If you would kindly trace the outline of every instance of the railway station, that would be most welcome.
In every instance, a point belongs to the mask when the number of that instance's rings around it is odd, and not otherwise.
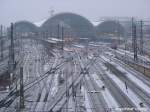
[[[0,112],[150,112],[150,40],[150,19],[145,18],[150,16],[144,7],[148,8],[146,4],[140,0],[137,4],[143,3],[141,8],[137,9],[135,4],[135,9],[142,11],[138,13],[134,12],[134,8],[124,1],[112,9],[104,11],[108,2],[102,2],[95,0],[96,2],[87,1],[84,5],[79,0],[68,2],[66,0],[51,2],[53,1],[37,1],[33,0],[29,1],[23,1],[14,0],[14,2],[7,2],[8,0],[2,2],[4,6],[15,6],[16,9],[2,7],[0,10],[5,9],[12,11],[13,17],[9,12],[10,19],[7,18],[7,15],[2,14],[2,19],[0,19],[0,98]],[[127,16],[118,8],[124,7],[125,3],[130,9],[133,14],[128,11],[126,12]],[[57,11],[47,9],[48,3],[54,5]],[[88,6],[93,6],[94,9],[88,10]],[[118,3],[118,0],[114,0],[114,6]],[[69,11],[66,6],[72,6]],[[44,12],[48,10],[48,17]],[[95,18],[98,17],[96,21],[90,18]],[[105,15],[109,15],[106,18]],[[16,5],[18,2],[19,6]],[[135,16],[136,14],[140,17]],[[120,12],[117,16],[119,10]]]

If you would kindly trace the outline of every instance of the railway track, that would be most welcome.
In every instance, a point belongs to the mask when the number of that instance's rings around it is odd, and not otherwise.
[[[106,86],[110,91],[111,93],[119,104],[120,106],[120,108],[135,108],[135,106],[132,102],[120,89],[115,83],[116,82],[112,82],[114,81],[106,75],[108,74],[105,74],[105,72],[97,62],[96,62],[94,66],[95,70],[99,77],[103,82],[105,84],[105,88]],[[137,112],[135,111],[133,110],[133,112]],[[127,112],[129,111],[125,111],[123,112]]]
[[[150,94],[149,94],[137,85],[123,73],[116,68],[112,65],[109,63],[105,61],[104,63],[108,63],[104,65],[108,66],[106,67],[110,67],[109,68],[113,74],[117,76],[120,80],[127,83],[128,87],[132,89],[134,93],[136,93],[143,102],[145,102],[148,107],[150,107]]]
[[[25,85],[24,88],[24,92],[28,92],[26,91],[31,88],[37,84],[39,84],[42,80],[43,82],[43,78],[44,79],[50,75],[50,74],[55,73],[56,70],[58,70],[58,68],[62,66],[62,65],[66,63],[67,62],[61,62],[60,64],[56,65],[56,67],[52,69],[52,68],[48,70],[46,71],[48,72],[43,73],[45,74],[40,76],[32,82]],[[0,101],[1,106],[7,105],[11,105],[16,98],[18,97],[18,92],[20,91],[14,91],[16,90],[12,91],[13,92],[9,94],[4,100]],[[12,99],[10,98],[13,97]],[[36,66],[35,68],[37,68]]]
[[[92,110],[95,112],[106,112],[108,108],[108,107],[101,93],[101,88],[98,87],[95,83],[96,82],[93,82],[92,78],[88,76],[84,78],[85,80],[85,86],[88,91],[88,93],[91,95],[89,95],[91,99],[93,106]]]
[[[150,78],[145,76],[141,73],[135,70],[128,65],[123,62],[122,61],[115,58],[113,58],[113,62],[114,60],[115,62],[116,63],[122,67],[126,68],[126,71],[130,73],[136,77],[141,80],[150,87],[150,81],[149,83]]]
[[[31,111],[34,110],[32,111],[36,111],[40,109],[42,112],[44,108],[46,103],[45,103],[47,99],[48,95],[48,93],[49,93],[51,89],[51,85],[50,85],[48,84],[47,86],[47,82],[49,78],[51,79],[50,83],[51,84],[51,83],[53,80],[52,81],[53,74],[49,76],[48,75],[47,79],[42,80],[42,81],[36,84],[38,84],[37,88],[38,86],[39,90],[36,101],[34,101],[36,102],[32,104],[32,107],[30,107]],[[42,70],[41,66],[43,67],[39,61],[36,61],[35,68],[35,72],[38,78],[39,77],[43,77],[39,74],[42,74]],[[36,58],[34,59],[38,60],[40,57],[38,50],[34,47],[35,51],[34,49],[36,55],[35,56]],[[57,63],[57,61],[54,61],[51,66],[52,69],[53,65]],[[46,61],[44,58],[45,62],[46,62]]]
[[[82,80],[83,80],[85,84],[84,85],[89,94],[89,98],[91,99],[91,103],[93,108],[91,108],[92,112],[106,112],[108,107],[107,106],[107,105],[101,93],[101,87],[100,89],[94,81],[92,77],[90,76],[89,71],[96,60],[97,59],[93,57],[92,59],[88,59],[80,58],[81,56],[80,57],[78,53],[78,57],[80,64],[81,70],[83,70],[84,75]]]

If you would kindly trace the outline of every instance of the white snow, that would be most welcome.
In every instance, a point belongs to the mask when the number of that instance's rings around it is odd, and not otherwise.
[[[116,50],[116,52],[120,54],[125,55],[126,52],[126,56],[127,55],[132,58],[133,58],[134,54],[134,53],[126,50],[120,49]],[[139,59],[144,61],[145,63],[150,62],[150,59],[148,57],[144,56],[138,54],[138,57]],[[146,67],[149,67],[147,64]]]
[[[113,74],[108,71],[105,70],[108,69],[104,66],[101,67],[106,71],[106,72],[111,79],[113,79],[113,80],[119,87],[131,100],[139,109],[140,107],[139,103],[142,102],[140,98],[135,94],[137,93],[134,93],[129,87],[128,89],[128,93],[127,93],[124,82],[123,82],[117,77]],[[125,75],[128,77],[133,81],[140,86],[146,91],[149,93],[150,88],[140,80],[127,71],[123,68],[119,66],[119,65],[114,62],[110,62],[110,60],[103,56],[101,57],[106,61],[108,61],[112,64],[116,66],[116,68],[117,68],[123,72],[128,74]],[[147,89],[149,90],[146,90]]]
[[[46,72],[49,68],[50,66],[47,62],[44,66],[44,72]]]
[[[60,74],[55,74],[54,79],[53,85],[52,86],[51,93],[52,97],[54,97],[58,90],[58,75]]]
[[[132,82],[134,82],[136,84],[148,93],[150,94],[150,87],[149,87],[144,83],[142,82],[144,81],[142,81],[132,74],[120,66],[117,66],[115,63],[116,68],[121,71],[127,74],[125,74],[130,80],[131,78]]]
[[[54,40],[45,40],[49,42],[50,43],[52,43],[56,44],[58,42]]]
[[[91,46],[98,47],[102,45],[99,45],[90,43],[89,45]]]
[[[136,105],[136,107],[140,108],[140,105],[138,105],[142,102],[141,99],[135,94],[137,93],[135,93],[128,87],[127,91],[124,83],[125,82],[123,82],[117,77],[113,74],[107,71],[106,70],[107,75],[115,82],[122,91],[123,93],[124,91],[125,95],[127,95],[130,100]],[[146,104],[144,106],[148,108]]]
[[[47,18],[40,21],[32,23],[39,27],[42,26],[43,23],[47,21]]]
[[[91,21],[94,26],[98,26],[102,21]]]
[[[90,99],[89,101],[87,90],[82,86],[81,90],[82,94],[86,95],[85,96],[85,100],[84,103],[86,110],[86,112],[92,112],[92,108],[90,104]]]
[[[112,61],[110,62],[110,60],[103,56],[101,56],[105,61],[109,61],[109,63],[110,63],[115,66],[117,69],[126,74],[125,74],[133,82],[138,85],[138,86],[141,87],[143,90],[150,94],[150,87],[146,85],[143,81],[136,77],[134,74],[131,74],[131,72],[128,71],[127,70],[116,63],[114,61],[113,62]],[[127,68],[128,69],[128,68]],[[132,72],[133,72],[133,71]]]
[[[108,105],[108,107],[112,109],[112,112],[113,112],[114,107],[115,108],[118,108],[119,106],[117,102],[113,96],[111,95],[110,91],[106,88],[105,90],[101,90],[101,92],[105,100]],[[91,75],[99,87],[100,87],[101,89],[104,84],[101,80],[97,75],[96,73],[92,74]],[[114,112],[115,112],[115,111],[114,110]]]
[[[68,110],[71,112],[73,112],[75,109],[75,102],[74,102],[72,97],[70,97],[68,103]]]
[[[54,38],[48,38],[48,40],[50,40],[58,42],[64,41],[62,39]]]
[[[74,50],[71,48],[64,47],[64,50],[70,52],[72,52]]]
[[[100,55],[101,58],[108,62],[111,60],[102,55],[101,57]]]
[[[38,102],[35,110],[36,111],[38,112],[39,111],[43,112],[42,111],[45,104],[45,102]]]
[[[84,48],[86,46],[80,45],[73,45],[73,46],[81,48]]]
[[[93,57],[93,54],[89,54],[88,57],[90,59],[94,58]]]

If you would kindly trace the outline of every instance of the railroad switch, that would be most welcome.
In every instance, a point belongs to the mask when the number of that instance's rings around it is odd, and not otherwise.
[[[81,70],[81,74],[89,74],[89,73],[88,69],[84,68]]]

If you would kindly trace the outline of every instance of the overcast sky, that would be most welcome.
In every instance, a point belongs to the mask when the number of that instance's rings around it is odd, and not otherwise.
[[[11,22],[15,22],[21,20],[27,20],[33,22],[37,22],[49,17],[50,15],[50,10],[54,9],[55,11],[55,15],[56,13],[65,12],[71,12],[76,13],[82,15],[92,21],[96,21],[97,20],[101,17],[111,16],[115,17],[116,16],[122,17],[123,16],[128,17],[133,16],[141,18],[150,18],[150,0],[0,0],[0,24],[7,25],[11,24],[9,23]]]

